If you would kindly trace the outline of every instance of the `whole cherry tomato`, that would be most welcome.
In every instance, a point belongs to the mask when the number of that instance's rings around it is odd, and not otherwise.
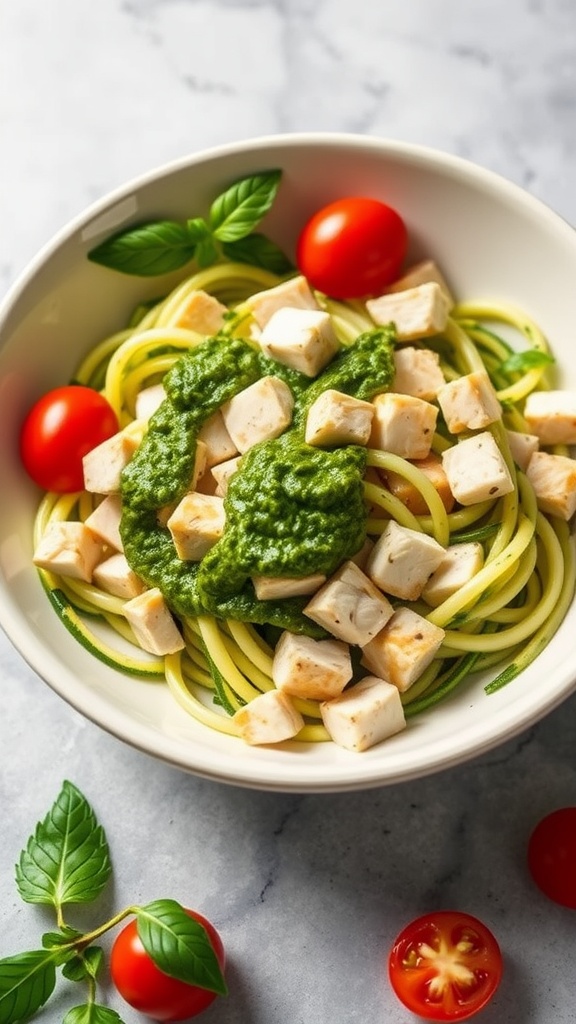
[[[20,453],[25,468],[31,478],[43,489],[62,493],[80,491],[84,486],[82,463],[83,456],[118,431],[118,421],[114,411],[104,396],[92,388],[81,385],[66,385],[54,389],[42,396],[33,406],[26,417],[22,427],[20,439]]]
[[[119,932],[112,947],[110,965],[112,980],[122,998],[136,1010],[158,1021],[173,1022],[187,1019],[201,1013],[217,998],[217,993],[173,978],[161,971],[146,952],[137,932],[137,923],[135,918]],[[225,955],[222,940],[213,925],[199,913],[187,909],[186,913],[204,927],[221,968],[225,966]]]
[[[378,294],[399,275],[407,250],[407,229],[399,213],[381,201],[365,197],[350,197],[336,200],[316,212],[305,225],[298,238],[296,256],[298,267],[314,288],[336,299],[354,299]]]
[[[410,923],[396,939],[389,957],[389,977],[393,990],[403,1004],[413,1013],[427,1020],[438,1021],[463,1021],[474,1015],[488,1003],[500,983],[502,972],[502,955],[496,939],[485,925],[472,916],[462,912],[438,911],[423,916]]]
[[[550,813],[537,824],[530,837],[528,845],[528,866],[535,883],[548,898],[563,906],[576,910],[576,807],[564,807]]]

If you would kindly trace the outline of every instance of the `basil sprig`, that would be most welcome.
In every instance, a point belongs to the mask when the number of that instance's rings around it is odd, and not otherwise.
[[[179,903],[172,899],[157,900],[143,906],[131,905],[85,934],[64,921],[64,907],[71,903],[82,904],[92,902],[101,894],[113,871],[105,833],[85,797],[72,783],[65,781],[50,811],[38,825],[21,854],[16,869],[16,882],[19,893],[24,902],[51,905],[56,912],[57,930],[42,935],[40,948],[0,959],[0,1024],[18,1024],[31,1018],[47,1001],[55,990],[58,968],[67,980],[87,985],[87,997],[84,1003],[71,1007],[62,1024],[122,1024],[122,1019],[116,1011],[96,1001],[97,981],[104,959],[103,949],[95,943],[102,935],[131,915],[136,917],[138,933],[148,954],[163,972],[183,981],[223,995],[227,993],[226,982],[204,926],[189,915]]]
[[[280,248],[265,236],[254,231],[274,202],[281,180],[281,170],[272,170],[238,180],[213,201],[206,218],[200,216],[191,218],[182,223],[170,220],[160,220],[138,225],[113,235],[90,251],[87,256],[91,261],[124,273],[139,276],[156,276],[180,269],[193,259],[200,269],[209,266],[222,257],[256,266],[282,274],[292,269],[292,265]]]

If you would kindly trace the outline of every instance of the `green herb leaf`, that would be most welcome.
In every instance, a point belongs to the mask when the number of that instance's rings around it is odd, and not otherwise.
[[[56,981],[56,975],[53,955],[45,950],[38,950],[24,953],[0,960],[0,1024],[16,1024],[29,1018],[44,1004],[53,992]]]
[[[199,268],[204,268],[214,263],[217,259],[219,254],[218,249],[212,238],[208,236],[197,244],[195,252],[196,261]]]
[[[171,221],[159,221],[150,223],[116,234],[90,251],[87,256],[91,261],[126,274],[142,276],[153,276],[167,273],[181,268],[194,257],[196,243],[191,237],[187,226]]]
[[[500,369],[504,374],[520,373],[524,373],[532,369],[540,368],[554,363],[554,358],[547,353],[536,349],[530,349],[525,351],[515,353],[510,356],[501,364]]]
[[[227,994],[227,987],[215,953],[203,925],[190,916],[179,903],[173,900],[158,900],[140,908],[137,915],[137,927],[140,940],[149,955],[163,972],[180,980],[220,994]]]
[[[211,237],[211,229],[203,217],[198,217],[187,220],[186,226],[189,238],[192,243],[196,244],[206,239]]]
[[[79,982],[89,978],[95,979],[102,965],[104,953],[101,947],[95,946],[87,947],[81,954],[75,954],[62,968],[62,973],[68,980]]]
[[[270,208],[276,196],[281,178],[281,170],[269,172],[244,178],[235,183],[214,201],[210,209],[209,222],[213,235],[221,241],[230,242],[244,237],[250,233]]]
[[[89,804],[77,788],[65,780],[61,791],[46,818],[38,824],[16,866],[16,882],[22,899],[30,903],[50,904],[59,909],[67,903],[85,903],[94,901],[103,889],[111,874],[111,865],[108,846],[103,828],[99,825]]]
[[[76,1006],[69,1010],[63,1020],[63,1024],[122,1024],[122,1019],[116,1011],[110,1008],[94,1003]]]
[[[252,233],[243,238],[230,242],[223,243],[223,252],[228,259],[259,267],[280,275],[287,273],[294,269],[292,263],[281,249],[272,241],[261,233]]]

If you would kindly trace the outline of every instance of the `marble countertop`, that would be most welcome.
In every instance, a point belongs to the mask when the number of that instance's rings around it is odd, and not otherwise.
[[[316,795],[258,793],[188,776],[122,744],[66,706],[28,667],[4,637],[0,638],[0,857],[1,957],[34,946],[51,921],[46,911],[23,904],[16,895],[13,866],[35,823],[49,808],[66,778],[83,790],[107,831],[116,871],[102,912],[168,895],[197,908],[216,923],[228,948],[230,997],[205,1012],[205,1024],[339,1024],[412,1021],[388,988],[384,963],[391,941],[408,920],[440,906],[465,910],[489,923],[505,952],[505,976],[496,1000],[479,1018],[487,1024],[566,1024],[574,1020],[576,916],[541,897],[529,879],[525,863],[527,839],[537,820],[553,808],[576,803],[576,696],[520,738],[467,765],[403,785],[350,794]],[[161,163],[207,146],[256,135],[311,130],[350,131],[428,144],[472,159],[520,183],[576,225],[576,13],[572,0],[217,0],[0,0],[0,294],[4,293],[39,248],[73,216],[113,187]],[[38,1020],[57,1024],[76,998],[63,984]],[[103,997],[130,1024],[140,1020],[109,988]]]

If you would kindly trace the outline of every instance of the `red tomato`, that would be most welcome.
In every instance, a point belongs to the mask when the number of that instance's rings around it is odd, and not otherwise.
[[[362,197],[351,197],[336,200],[318,211],[305,225],[298,239],[296,256],[298,267],[314,288],[336,299],[355,299],[377,294],[398,277],[407,250],[407,231],[403,220],[393,208],[375,199]]]
[[[185,1020],[202,1012],[217,998],[217,993],[173,978],[161,971],[151,959],[138,936],[136,918],[119,933],[112,947],[110,966],[112,979],[119,993],[128,1004],[138,1011],[156,1020],[165,1022]],[[199,913],[187,909],[186,913],[200,923],[205,928],[221,969],[225,966],[225,955],[222,940],[213,925]]]
[[[116,414],[106,399],[93,388],[79,385],[67,385],[51,390],[39,399],[28,413],[23,425],[20,438],[20,452],[25,469],[33,480],[44,489],[63,493],[79,491],[84,487],[82,461],[84,455],[118,431],[119,427]]]
[[[489,929],[475,918],[465,913],[439,910],[423,916],[410,923],[395,940],[389,959],[389,976],[393,990],[403,1004],[412,1012],[427,1020],[440,1021],[463,1021],[474,1015],[488,1003],[500,983],[502,971],[502,958],[499,946]]]
[[[535,883],[548,898],[571,909],[576,909],[576,807],[565,807],[552,812],[541,820],[533,831],[528,844],[528,866]]]

